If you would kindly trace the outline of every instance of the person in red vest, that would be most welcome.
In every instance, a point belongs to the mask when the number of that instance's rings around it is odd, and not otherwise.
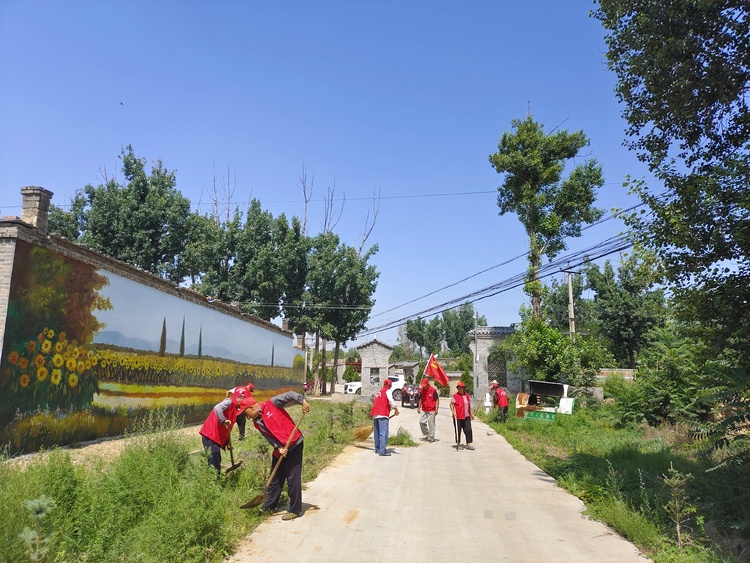
[[[509,403],[507,393],[497,382],[493,382],[492,387],[493,393],[498,411],[498,420],[503,421],[507,420]]]
[[[375,395],[371,412],[373,419],[375,449],[375,453],[381,456],[388,456],[392,455],[387,451],[387,446],[389,431],[389,420],[391,409],[395,411],[394,416],[398,416],[399,412],[392,397],[391,391],[392,381],[386,377],[382,388]]]
[[[303,437],[285,408],[290,403],[301,405],[303,413],[309,412],[310,408],[303,395],[294,391],[287,391],[261,403],[251,396],[243,399],[240,408],[247,418],[251,419],[255,427],[273,447],[271,471],[278,461],[279,466],[267,489],[268,496],[261,509],[270,513],[276,510],[284,482],[286,482],[290,502],[288,511],[281,520],[291,520],[302,516],[302,483]]]
[[[238,415],[238,409],[237,404],[233,398],[226,398],[217,404],[216,404],[210,413],[198,433],[202,436],[203,446],[209,451],[208,460],[208,465],[215,468],[220,475],[221,472],[221,450],[227,447],[231,448],[231,444],[228,444],[229,440],[229,435]]]
[[[471,421],[474,417],[471,406],[471,397],[465,393],[465,384],[462,380],[457,383],[457,393],[453,395],[450,406],[453,417],[457,425],[456,446],[458,448],[460,443],[462,430],[466,438],[466,450],[472,450],[476,449],[472,446],[473,436]]]
[[[424,441],[433,442],[437,441],[435,437],[435,424],[436,414],[439,407],[439,397],[437,389],[430,385],[428,378],[423,378],[420,385],[420,404],[418,407],[420,428],[423,435],[422,440]]]
[[[254,384],[250,382],[245,386],[240,386],[229,389],[226,394],[226,398],[233,398],[238,405],[244,398],[251,396],[254,390]],[[246,418],[243,411],[237,415],[236,422],[238,429],[240,441],[244,440],[246,428]]]

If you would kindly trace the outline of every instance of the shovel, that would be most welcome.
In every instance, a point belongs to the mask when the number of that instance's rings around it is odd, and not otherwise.
[[[232,465],[227,469],[225,473],[227,474],[239,468],[242,464],[241,460],[237,463],[235,463],[233,453],[233,449],[231,439],[231,431],[230,429],[228,441],[228,446],[230,453],[230,457]]]
[[[241,509],[253,508],[263,503],[268,497],[268,488],[276,473],[283,457],[280,455],[274,466],[272,471],[266,484],[263,493],[255,497],[246,503],[240,506]],[[288,449],[290,443],[298,427],[305,415],[304,411],[296,424],[289,437],[284,449]]]

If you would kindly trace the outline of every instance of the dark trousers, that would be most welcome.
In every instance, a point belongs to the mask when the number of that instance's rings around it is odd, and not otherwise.
[[[457,433],[458,441],[460,444],[461,438],[461,434],[463,430],[466,437],[466,443],[469,444],[473,442],[473,435],[470,418],[463,419],[456,419],[457,423]]]
[[[298,514],[302,514],[302,486],[301,477],[304,441],[303,441],[289,451],[287,456],[281,459],[279,467],[273,479],[270,483],[268,489],[268,497],[262,508],[265,510],[275,510],[278,504],[284,482],[287,482],[287,488],[290,501],[289,511]],[[279,458],[272,458],[271,472]]]
[[[236,423],[238,427],[239,435],[239,439],[244,439],[245,435],[246,425],[246,416],[243,410],[236,418]]]
[[[202,442],[205,449],[209,450],[208,461],[208,465],[215,468],[221,474],[221,448],[219,444],[211,440],[204,436],[202,436]]]

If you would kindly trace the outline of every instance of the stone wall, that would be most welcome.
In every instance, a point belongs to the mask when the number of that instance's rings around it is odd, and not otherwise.
[[[361,378],[362,386],[361,390],[362,396],[369,397],[374,395],[382,386],[384,380],[388,377],[389,363],[389,359],[393,351],[393,347],[375,340],[356,348],[362,360],[362,365]]]

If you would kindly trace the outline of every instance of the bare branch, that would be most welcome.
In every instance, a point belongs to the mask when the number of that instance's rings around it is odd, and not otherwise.
[[[327,233],[332,232],[337,225],[342,216],[345,203],[345,192],[342,198],[341,206],[336,217],[334,217],[334,210],[333,208],[335,192],[335,178],[334,181],[333,186],[328,188],[328,193],[325,199],[324,214],[324,219],[322,227],[322,232]]]
[[[376,189],[373,194],[372,222],[370,225],[370,212],[369,208],[365,219],[363,237],[358,250],[358,256],[361,256],[367,241],[371,235],[376,223],[379,212],[380,200],[380,190]]]
[[[305,165],[303,160],[302,165],[302,171],[298,186],[302,190],[304,203],[302,222],[302,234],[307,236],[307,224],[309,204],[312,198],[314,183],[314,175],[310,181],[309,193],[307,186],[307,175]]]

